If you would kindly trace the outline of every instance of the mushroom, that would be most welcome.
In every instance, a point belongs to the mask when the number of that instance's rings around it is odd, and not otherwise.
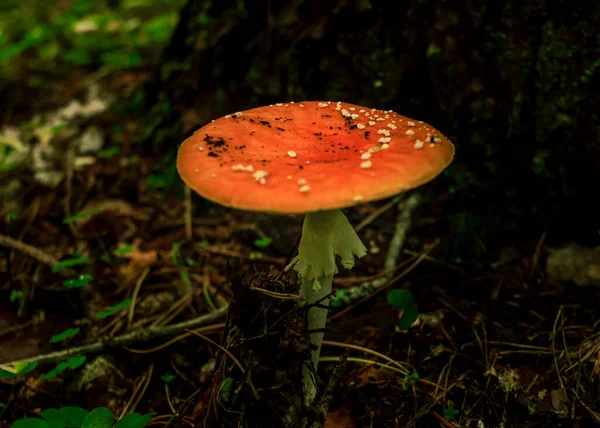
[[[301,280],[300,294],[309,304],[321,301],[320,305],[309,309],[307,319],[313,349],[312,358],[313,367],[305,366],[303,373],[306,404],[311,404],[316,394],[314,371],[317,367],[327,316],[328,297],[332,289],[332,278],[338,272],[336,254],[344,268],[351,269],[356,258],[362,257],[368,252],[341,209],[347,207],[391,196],[426,183],[438,175],[452,160],[455,148],[440,132],[423,122],[410,119],[393,112],[367,108],[347,103],[311,101],[264,106],[222,117],[202,127],[180,145],[177,163],[178,171],[185,183],[204,198],[225,206],[245,210],[284,214],[305,214],[298,254],[291,264],[298,273]]]

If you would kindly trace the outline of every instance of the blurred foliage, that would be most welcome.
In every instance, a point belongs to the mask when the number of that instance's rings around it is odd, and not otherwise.
[[[183,4],[183,0],[125,0],[121,1],[99,0],[78,0],[55,2],[36,0],[27,1],[15,0],[4,0],[0,6],[0,78],[11,79],[21,78],[21,63],[27,61],[27,71],[51,71],[58,74],[65,73],[75,66],[89,66],[96,67],[104,65],[114,68],[126,68],[137,67],[156,60],[162,47],[169,40],[178,20],[178,12]]]

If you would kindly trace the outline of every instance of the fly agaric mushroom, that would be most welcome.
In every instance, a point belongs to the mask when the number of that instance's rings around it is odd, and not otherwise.
[[[452,160],[455,148],[440,132],[423,122],[410,119],[393,112],[367,108],[345,103],[319,102],[307,102],[270,105],[228,115],[213,121],[197,131],[180,146],[177,162],[178,171],[185,183],[204,198],[225,206],[246,210],[285,214],[306,214],[297,258],[292,263],[302,280],[300,294],[309,304],[319,301],[331,293],[333,276],[337,273],[336,256],[340,256],[342,266],[351,270],[355,259],[365,256],[367,250],[341,209],[350,206],[391,196],[426,183],[438,175]],[[322,331],[326,325],[327,309],[314,307],[308,311],[308,330]],[[305,403],[311,403],[316,393],[316,385],[311,367],[304,368]],[[323,333],[311,333],[313,366],[317,366]],[[320,303],[327,307],[328,299]]]

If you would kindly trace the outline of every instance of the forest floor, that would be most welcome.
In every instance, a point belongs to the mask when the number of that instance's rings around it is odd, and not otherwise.
[[[69,79],[53,82],[42,95],[15,90],[12,96],[36,100],[30,111],[16,110],[2,130],[0,236],[0,427],[17,419],[38,416],[43,409],[76,406],[88,409],[108,407],[117,417],[134,411],[151,415],[150,425],[202,426],[202,417],[211,410],[196,395],[213,387],[211,378],[221,343],[227,307],[233,296],[232,278],[248,272],[260,281],[260,274],[280,275],[295,246],[301,230],[302,217],[269,216],[226,209],[186,194],[173,166],[177,143],[159,150],[134,144],[144,135],[140,117],[123,115],[126,97],[139,88],[148,74],[124,71],[95,79],[73,72]],[[328,388],[328,427],[470,426],[475,427],[523,426],[532,427],[591,426],[600,421],[597,377],[600,373],[600,334],[597,326],[600,303],[596,289],[550,285],[544,272],[544,236],[499,249],[491,242],[472,242],[487,251],[486,260],[457,260],[452,249],[452,231],[444,201],[429,196],[420,204],[397,261],[399,277],[384,283],[385,290],[410,289],[421,316],[407,332],[398,330],[399,310],[387,303],[387,292],[332,310],[320,370],[325,383],[334,374],[336,382]],[[346,211],[370,250],[351,272],[342,273],[334,286],[341,290],[380,276],[397,223],[398,205],[382,201]],[[205,335],[186,334],[185,326],[167,334],[159,328],[197,319],[207,314],[215,314],[187,327]],[[155,333],[114,344],[110,339],[148,327]],[[218,401],[224,410],[233,393],[221,382]],[[37,364],[10,363],[42,355]],[[98,344],[93,350],[77,348],[87,344]]]

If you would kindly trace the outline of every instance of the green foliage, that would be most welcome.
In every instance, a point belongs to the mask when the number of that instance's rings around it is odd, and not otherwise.
[[[167,384],[171,383],[174,381],[175,377],[173,374],[167,373],[160,376],[162,381]]]
[[[116,422],[112,411],[106,408],[97,408],[91,411],[86,410],[75,406],[67,406],[59,409],[51,408],[42,411],[40,415],[43,418],[25,418],[15,421],[12,427],[23,428],[110,428],[114,426],[116,428],[141,428],[145,426],[150,422],[151,416],[150,414],[141,415],[140,413],[134,412],[125,416]]]
[[[63,220],[63,224],[67,224],[74,223],[78,221],[90,218],[103,212],[103,210],[101,209],[93,209],[95,210],[91,210],[83,211],[75,215],[68,217]]]
[[[150,421],[152,415],[148,414],[142,415],[136,412],[129,414],[125,416],[116,423],[115,428],[141,428],[147,425]]]
[[[50,343],[55,343],[63,341],[69,338],[75,336],[80,330],[79,326],[74,328],[70,328],[58,334],[51,338]]]
[[[405,309],[409,306],[413,305],[414,301],[414,296],[409,290],[395,289],[389,292],[388,297],[388,303],[392,305],[401,310]]]
[[[232,395],[232,390],[233,380],[231,377],[227,377],[221,382],[220,395],[220,399],[225,402],[229,402],[230,399]]]
[[[67,427],[80,427],[88,414],[87,410],[74,406],[68,406],[60,409],[50,408],[40,412],[43,419],[49,422],[61,425]]]
[[[452,406],[448,406],[445,410],[444,408],[444,418],[447,420],[453,420],[455,416],[456,415],[460,412]]]
[[[55,265],[51,271],[55,273],[65,269],[71,267],[79,265],[91,263],[89,258],[75,257],[76,258],[71,258],[63,260]]]
[[[330,299],[330,306],[336,308],[341,307],[349,304],[351,300],[347,293],[345,289],[340,289],[336,291],[336,292]]]
[[[26,419],[20,419],[14,422],[11,428],[50,428],[50,427],[54,428],[55,425],[47,422],[41,419],[35,418],[28,418]]]
[[[61,362],[52,370],[46,373],[42,374],[40,378],[44,380],[52,378],[63,372],[68,369],[72,369],[73,370],[78,368],[85,363],[86,357],[82,355],[78,355],[76,356],[67,358],[66,360]]]
[[[53,2],[8,2],[0,8],[0,75],[16,78],[20,77],[11,67],[11,62],[24,58],[52,65],[54,72],[66,72],[73,66],[96,66],[105,65],[111,68],[125,68],[142,66],[146,61],[156,59],[156,55],[168,41],[178,21],[178,12],[182,6],[183,0],[165,2],[144,0],[119,2],[117,7],[110,6],[106,0],[75,0],[67,3],[66,10],[57,11]]]
[[[10,302],[13,303],[17,300],[23,298],[24,296],[22,291],[14,289],[12,289],[9,298]]]
[[[408,330],[417,319],[419,315],[419,311],[414,305],[414,295],[408,290],[391,290],[388,295],[388,303],[399,309],[402,313],[401,317],[397,323],[398,327],[402,330]]]
[[[102,150],[101,150],[97,153],[98,157],[108,159],[112,158],[120,153],[120,148],[117,146],[111,146],[107,148]]]
[[[255,240],[254,243],[255,246],[259,248],[265,248],[269,246],[271,244],[272,240],[270,237],[263,237],[265,238],[260,238]]]
[[[409,389],[413,383],[418,381],[421,379],[420,378],[419,374],[415,372],[415,373],[407,375],[404,380],[402,384],[402,389],[405,391]]]
[[[90,412],[82,422],[81,428],[98,428],[111,427],[113,422],[114,418],[112,411],[106,408],[96,408]]]
[[[104,308],[101,312],[97,313],[96,316],[98,318],[105,318],[110,316],[130,306],[132,302],[132,298],[130,298],[123,301],[122,301],[116,305]]]
[[[66,288],[78,288],[86,286],[93,278],[93,276],[89,274],[82,274],[73,279],[65,280],[62,285]]]
[[[16,377],[16,374],[2,369],[0,369],[0,379],[8,379]]]
[[[124,245],[115,250],[114,250],[113,254],[115,254],[117,256],[122,257],[129,253],[133,252],[134,248],[133,245],[129,244],[128,245]]]
[[[2,369],[0,369],[0,379],[8,379],[16,377],[19,374],[26,373],[33,370],[37,367],[37,362],[29,362],[25,361],[14,364],[10,371]]]

